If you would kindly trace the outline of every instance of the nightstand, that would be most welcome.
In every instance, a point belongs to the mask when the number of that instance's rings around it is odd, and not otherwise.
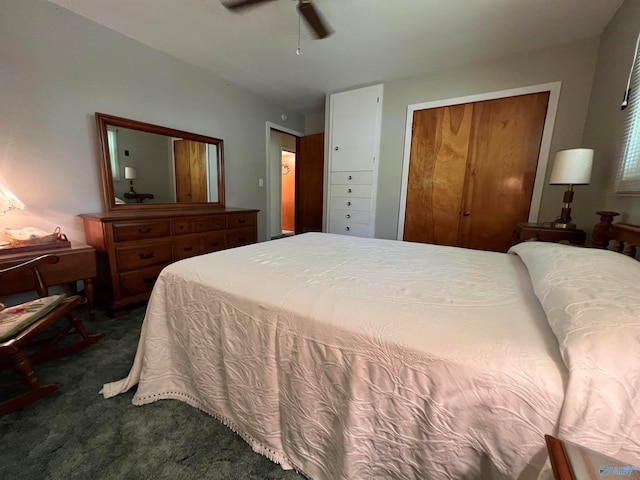
[[[605,455],[580,445],[545,434],[548,455],[553,470],[554,480],[580,480],[597,479],[605,477],[616,477],[636,479],[640,479],[640,466],[627,463],[612,457]]]
[[[577,229],[563,229],[553,228],[546,224],[518,222],[514,232],[517,242],[520,242],[533,239],[540,241],[551,242],[567,242],[576,245],[584,245],[586,240],[586,234],[583,230]]]

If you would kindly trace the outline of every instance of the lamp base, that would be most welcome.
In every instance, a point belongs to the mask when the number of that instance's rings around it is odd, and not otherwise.
[[[570,223],[564,223],[558,220],[551,223],[552,228],[561,229],[576,229],[576,224]]]

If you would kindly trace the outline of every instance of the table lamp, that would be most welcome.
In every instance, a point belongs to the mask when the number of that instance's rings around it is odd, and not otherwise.
[[[25,210],[25,205],[4,185],[0,182],[0,215],[3,215],[10,210],[14,209]]]
[[[556,154],[549,184],[554,185],[560,184],[569,186],[564,195],[564,205],[562,209],[561,214],[552,224],[552,228],[575,229],[576,225],[571,222],[571,204],[573,200],[573,185],[589,184],[590,181],[594,151],[591,149],[581,148],[558,151]]]
[[[125,179],[130,181],[130,186],[128,194],[129,193],[136,193],[133,186],[133,180],[138,178],[137,177],[137,168],[135,167],[126,166],[125,169]]]

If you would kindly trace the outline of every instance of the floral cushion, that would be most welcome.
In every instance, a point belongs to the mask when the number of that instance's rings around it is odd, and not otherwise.
[[[65,294],[59,294],[36,299],[22,304],[10,307],[4,308],[0,310],[0,342],[8,339],[15,335],[56,307],[66,296]]]

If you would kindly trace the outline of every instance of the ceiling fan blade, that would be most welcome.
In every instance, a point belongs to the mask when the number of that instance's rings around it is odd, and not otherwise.
[[[227,9],[231,11],[241,11],[247,8],[257,6],[260,4],[264,3],[275,0],[228,0],[222,2]]]
[[[298,7],[299,12],[312,30],[316,38],[321,39],[325,38],[332,34],[333,32],[312,3],[308,0],[299,0]]]

